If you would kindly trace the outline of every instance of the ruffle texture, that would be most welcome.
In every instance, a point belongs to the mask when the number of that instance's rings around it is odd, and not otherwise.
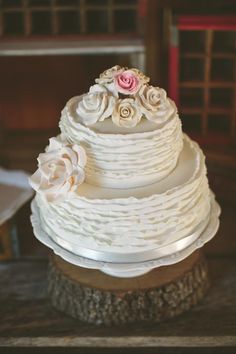
[[[176,186],[167,188],[163,193],[151,194],[142,198],[137,198],[130,191],[130,197],[125,197],[109,199],[103,198],[91,199],[84,196],[80,196],[78,191],[69,200],[58,203],[48,203],[42,195],[36,195],[36,201],[40,210],[41,224],[44,230],[55,240],[59,237],[63,243],[63,239],[75,245],[103,251],[126,252],[136,252],[163,246],[185,237],[196,231],[203,220],[207,220],[210,210],[210,193],[207,180],[204,155],[196,143],[185,137],[185,143],[191,151],[194,161],[194,168],[190,172],[188,180],[182,178],[182,182]],[[181,171],[183,166],[179,163],[177,167]],[[188,158],[184,163],[188,165]]]
[[[87,163],[85,168],[86,182],[94,185],[115,188],[131,188],[148,185],[164,178],[175,168],[179,154],[183,147],[183,143],[181,123],[176,111],[174,103],[171,111],[171,115],[167,117],[165,122],[157,126],[155,130],[139,133],[115,134],[99,133],[92,129],[81,124],[76,112],[76,108],[82,96],[71,98],[63,110],[59,126],[62,133],[71,144],[80,144],[85,148],[87,156]]]

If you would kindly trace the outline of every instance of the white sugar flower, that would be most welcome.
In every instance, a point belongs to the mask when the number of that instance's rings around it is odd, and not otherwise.
[[[95,91],[84,95],[78,105],[76,111],[82,123],[88,126],[94,124],[98,121],[102,121],[110,116],[111,116],[115,103],[115,97],[106,92],[107,91]]]
[[[76,190],[79,185],[83,183],[85,176],[84,171],[84,167],[86,163],[86,153],[82,146],[74,145],[65,145],[57,138],[51,138],[45,153],[41,153],[38,158],[38,168],[34,174],[28,179],[33,189],[39,193],[43,194],[49,202],[56,201],[60,201],[66,199],[69,193]]]
[[[102,85],[112,83],[114,79],[114,77],[126,70],[118,65],[116,65],[106,70],[102,73],[100,74],[99,78],[95,79],[95,82]]]
[[[158,87],[149,86],[144,84],[137,93],[136,100],[140,106],[141,112],[145,115],[147,119],[154,122],[158,122],[163,121],[169,118],[176,108],[170,99],[168,99],[165,90]]]
[[[89,92],[89,93],[104,92],[113,96],[117,98],[118,97],[118,93],[116,88],[114,82],[110,82],[112,83],[102,84],[96,84],[90,87]]]
[[[140,122],[142,115],[142,114],[139,107],[133,98],[124,98],[126,99],[122,99],[118,100],[115,106],[114,110],[112,114],[112,119],[113,123],[117,125],[117,126],[129,128],[134,127]]]

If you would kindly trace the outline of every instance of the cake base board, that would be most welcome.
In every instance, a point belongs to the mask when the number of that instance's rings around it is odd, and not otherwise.
[[[109,276],[97,270],[82,268],[68,263],[61,258],[55,255],[51,257],[48,274],[48,290],[53,306],[57,309],[79,320],[94,324],[118,325],[140,321],[157,322],[176,316],[186,311],[199,302],[204,296],[209,286],[208,270],[206,261],[200,250],[196,251],[186,259],[176,264],[157,268],[142,276],[134,278],[117,278]]]

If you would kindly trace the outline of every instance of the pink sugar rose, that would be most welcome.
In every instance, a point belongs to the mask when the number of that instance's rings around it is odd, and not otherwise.
[[[117,91],[123,94],[127,95],[131,94],[135,94],[138,90],[140,86],[140,81],[138,76],[131,70],[126,70],[116,76],[115,77],[115,84]]]

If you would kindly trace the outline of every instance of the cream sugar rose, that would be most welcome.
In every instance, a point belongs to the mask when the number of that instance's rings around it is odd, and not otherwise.
[[[61,130],[60,136],[50,139],[49,145],[44,153],[38,156],[38,169],[29,180],[36,193],[34,204],[37,209],[42,229],[51,239],[62,247],[78,255],[87,256],[90,249],[90,257],[95,254],[97,259],[104,261],[134,261],[140,254],[145,261],[153,250],[166,249],[175,242],[197,238],[205,228],[209,221],[213,197],[209,189],[206,175],[205,158],[199,146],[182,133],[181,123],[174,102],[169,99],[163,89],[149,85],[149,79],[137,69],[129,69],[115,66],[101,74],[86,94],[72,98],[63,109],[59,125]]]

